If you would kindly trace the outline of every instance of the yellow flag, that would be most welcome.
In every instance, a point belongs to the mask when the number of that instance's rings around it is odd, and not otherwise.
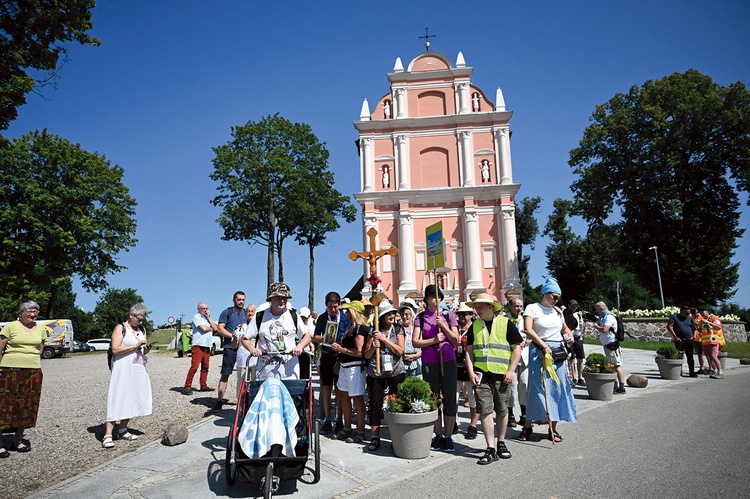
[[[556,374],[554,367],[554,363],[551,354],[545,354],[543,361],[544,369],[548,372],[550,376],[556,383],[559,387],[560,382]]]

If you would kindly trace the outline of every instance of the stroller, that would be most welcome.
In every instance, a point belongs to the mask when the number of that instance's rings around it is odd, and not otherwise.
[[[281,480],[296,480],[304,475],[309,460],[313,459],[313,479],[311,483],[317,483],[320,479],[320,450],[319,425],[313,414],[314,406],[314,396],[310,372],[302,373],[303,379],[282,380],[293,400],[299,419],[296,429],[297,443],[294,457],[287,457],[274,452],[257,459],[249,458],[243,451],[238,439],[241,427],[247,413],[264,380],[250,379],[255,377],[255,372],[249,368],[250,358],[247,366],[245,377],[241,384],[234,421],[229,433],[227,441],[225,464],[225,475],[228,486],[232,486],[237,481],[260,484],[266,498],[270,498],[277,491]],[[264,354],[261,358],[277,362],[284,362],[284,353]]]

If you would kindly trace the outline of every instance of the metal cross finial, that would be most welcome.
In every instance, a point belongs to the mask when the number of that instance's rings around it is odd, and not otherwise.
[[[437,36],[433,34],[429,34],[429,31],[427,27],[425,29],[425,34],[426,35],[418,37],[421,39],[425,39],[425,46],[427,51],[429,51],[430,45],[429,39]]]

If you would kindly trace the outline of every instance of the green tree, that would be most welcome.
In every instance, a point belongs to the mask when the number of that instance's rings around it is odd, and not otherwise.
[[[11,121],[17,117],[17,109],[26,102],[26,94],[32,91],[39,92],[42,86],[56,84],[59,70],[67,60],[67,50],[61,43],[71,41],[96,46],[100,45],[101,41],[86,34],[92,27],[91,11],[95,6],[95,0],[3,0],[0,5],[0,129],[6,129]]]
[[[92,292],[106,287],[106,276],[123,268],[115,262],[116,255],[134,245],[136,225],[134,217],[136,203],[122,183],[123,169],[98,154],[85,151],[81,147],[44,130],[30,133],[18,139],[0,145],[0,277],[3,283],[1,304],[18,303],[30,299],[47,304],[42,313],[48,317],[54,317],[58,291],[68,284],[72,276],[78,276],[84,288]]]
[[[137,303],[144,303],[143,298],[139,295],[135,289],[129,288],[122,289],[108,288],[103,294],[97,302],[93,313],[95,318],[96,330],[99,337],[106,338],[110,337],[115,326],[122,323],[128,319],[130,308]],[[151,319],[147,318],[142,325],[147,331],[153,330],[153,325]]]
[[[623,249],[615,262],[634,273],[652,293],[658,292],[658,282],[653,277],[655,263],[649,247],[658,245],[665,300],[671,303],[718,303],[732,296],[739,265],[730,263],[737,245],[736,241],[745,231],[739,227],[739,190],[748,191],[750,184],[750,93],[740,81],[725,88],[694,69],[632,87],[627,94],[617,94],[605,104],[597,107],[578,147],[571,151],[569,163],[579,177],[572,186],[575,196],[572,213],[582,216],[592,228],[608,223],[617,229],[608,243]]]
[[[528,267],[529,267],[530,255],[524,255],[523,250],[524,246],[528,246],[532,251],[535,247],[535,242],[539,232],[539,226],[534,214],[538,211],[541,203],[541,197],[534,197],[530,198],[523,198],[516,204],[515,213],[517,240],[518,261],[519,275],[522,286],[524,290],[531,290]]]
[[[308,305],[309,309],[314,309],[314,252],[317,247],[323,245],[328,234],[334,232],[340,227],[339,218],[349,223],[353,222],[356,218],[357,211],[348,198],[333,187],[334,180],[332,172],[326,171],[314,178],[310,178],[305,186],[309,195],[296,207],[299,212],[301,224],[295,232],[295,238],[300,245],[307,246],[309,251],[309,270],[310,276],[308,298]]]
[[[227,144],[214,148],[215,157],[213,161],[215,170],[209,177],[220,184],[217,188],[220,194],[211,201],[213,205],[222,207],[222,214],[217,221],[224,230],[223,240],[243,240],[252,245],[258,243],[268,248],[268,268],[267,281],[269,286],[275,279],[275,254],[279,261],[279,281],[284,281],[282,252],[284,240],[306,224],[312,213],[318,213],[317,207],[313,212],[304,212],[305,203],[324,201],[331,196],[311,197],[308,185],[318,185],[318,178],[329,179],[330,175],[327,164],[329,153],[307,124],[293,123],[277,114],[232,129],[232,140]]]

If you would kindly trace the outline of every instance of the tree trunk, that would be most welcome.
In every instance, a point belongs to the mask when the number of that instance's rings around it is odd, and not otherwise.
[[[314,308],[314,245],[309,245],[309,287],[308,302],[308,306],[312,311]]]
[[[54,318],[55,308],[55,303],[57,299],[58,289],[58,285],[53,285],[50,290],[49,297],[44,317],[48,319],[50,318]]]
[[[267,285],[266,290],[270,289],[271,284],[274,282],[275,268],[274,269],[275,247],[276,228],[277,222],[274,210],[274,203],[272,199],[269,211],[269,220],[271,227],[269,238],[268,251],[268,262]]]
[[[282,256],[283,246],[283,238],[279,238],[276,249],[277,254],[279,263],[279,275],[278,282],[284,282],[283,258]]]

